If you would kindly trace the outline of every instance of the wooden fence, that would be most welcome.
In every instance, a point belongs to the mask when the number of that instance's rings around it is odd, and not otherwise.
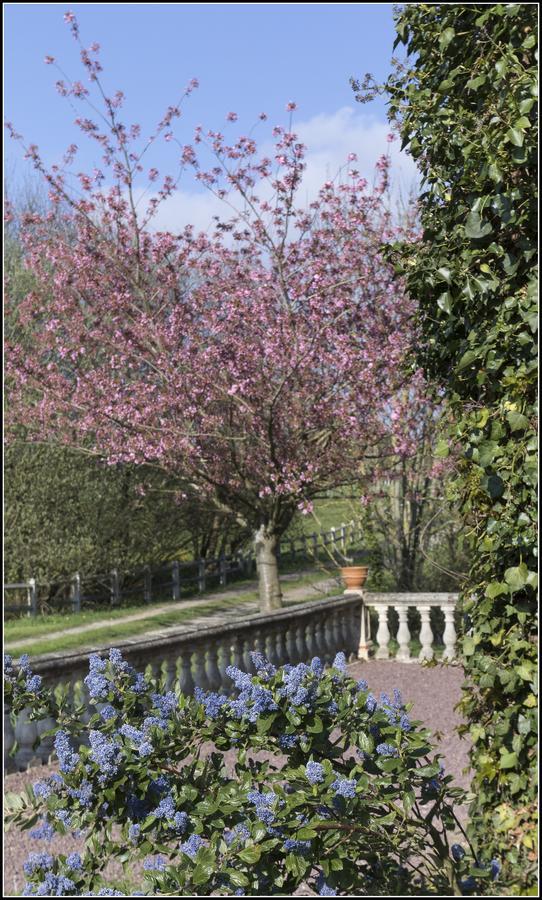
[[[256,560],[252,550],[213,558],[203,558],[187,561],[174,560],[154,566],[148,565],[135,572],[124,573],[115,568],[109,572],[82,576],[76,572],[71,579],[58,583],[59,588],[55,606],[70,606],[73,612],[81,612],[82,604],[91,605],[98,602],[108,602],[111,607],[117,607],[124,601],[141,599],[148,604],[168,598],[176,602],[195,593],[202,593],[211,588],[222,587],[233,580],[250,577],[255,572]],[[279,561],[293,561],[301,557],[306,559],[317,558],[321,552],[345,554],[362,536],[360,525],[353,520],[329,530],[280,541],[278,553]],[[20,600],[18,604],[4,604],[4,611],[37,616],[39,609],[39,588],[48,588],[51,584],[31,578],[25,582],[4,585],[4,592],[18,591]]]

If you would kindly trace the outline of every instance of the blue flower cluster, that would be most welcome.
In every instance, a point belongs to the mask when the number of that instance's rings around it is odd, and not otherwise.
[[[250,832],[247,826],[242,823],[238,823],[231,829],[225,829],[224,834],[224,839],[227,845],[231,846],[234,841],[244,844],[249,837],[250,839]]]
[[[54,793],[61,788],[64,783],[63,777],[57,773],[53,773],[46,781],[40,781],[33,784],[33,790],[36,797],[42,799],[46,800]]]
[[[176,711],[178,707],[178,699],[176,695],[172,690],[163,695],[154,692],[151,696],[154,708],[160,712],[162,718],[166,719]]]
[[[346,674],[347,670],[346,658],[344,652],[340,651],[336,655],[333,662],[333,668],[340,672],[342,675]]]
[[[65,731],[59,730],[56,734],[54,742],[54,748],[59,761],[61,771],[68,773],[74,770],[80,758],[79,754],[73,751],[69,743],[69,737]]]
[[[257,674],[262,680],[267,681],[276,674],[277,670],[275,666],[270,662],[258,651],[251,651],[249,655],[257,671]]]
[[[80,854],[76,852],[72,852],[74,853],[69,854],[66,860],[66,864],[68,868],[76,871],[82,869],[82,860]]]
[[[26,861],[23,865],[23,870],[26,875],[30,876],[39,870],[48,870],[52,869],[54,861],[53,857],[47,853],[31,853]]]
[[[323,667],[319,658],[314,658],[310,666],[300,662],[297,666],[285,665],[282,669],[283,686],[279,690],[279,695],[288,698],[291,704],[291,708],[294,712],[296,707],[303,706],[310,709],[318,691],[318,681],[323,671]]]
[[[91,748],[90,758],[97,764],[101,772],[99,779],[100,783],[104,783],[118,772],[120,761],[120,745],[118,739],[110,738],[98,731],[94,730],[89,730],[89,740]]]
[[[141,826],[138,824],[130,824],[128,831],[128,838],[132,844],[137,844],[141,835]]]
[[[42,684],[42,677],[36,674],[28,676],[25,683],[26,690],[33,693],[38,693],[41,688]]]
[[[282,749],[291,749],[297,745],[300,739],[298,735],[294,734],[281,734],[278,739],[279,745]]]
[[[319,873],[315,885],[318,895],[323,896],[336,896],[337,893],[336,890],[329,886],[325,881],[323,873]]]
[[[84,680],[89,693],[90,699],[95,700],[106,699],[112,689],[112,684],[105,674],[106,668],[106,662],[100,658],[98,654],[91,654],[89,658],[89,673]]]
[[[194,697],[203,707],[208,718],[212,719],[216,719],[225,705],[229,702],[227,696],[213,692],[206,692],[197,686],[194,691]]]
[[[126,724],[121,727],[120,732],[126,738],[134,743],[140,757],[145,757],[151,754],[154,748],[151,742],[149,741],[145,732],[132,726]]]
[[[143,865],[143,869],[147,871],[161,871],[165,870],[166,866],[166,862],[162,856],[160,855],[154,857],[148,857],[144,859]]]
[[[228,702],[227,711],[237,719],[245,718],[254,723],[264,713],[277,710],[277,705],[274,700],[271,691],[253,682],[252,677],[233,666],[228,666],[225,673],[232,679],[236,687],[240,692],[236,699]]]
[[[288,838],[283,845],[283,850],[286,852],[291,852],[297,855],[306,855],[311,849],[311,840],[299,840]]]
[[[57,875],[49,871],[45,875],[44,880],[39,883],[27,882],[24,887],[23,892],[23,896],[73,896],[76,889],[75,883],[69,878],[63,875]]]
[[[355,779],[351,779],[337,778],[331,785],[331,787],[335,792],[337,796],[341,796],[347,799],[353,799],[356,795],[356,787],[357,783]]]
[[[71,798],[79,801],[80,805],[87,808],[91,806],[93,795],[93,788],[90,782],[87,779],[83,780],[78,788],[68,788],[68,794]]]
[[[257,791],[251,791],[247,793],[247,800],[255,806],[257,817],[266,825],[271,825],[275,819],[275,813],[271,807],[274,805],[277,799],[277,795],[272,791],[264,794]]]
[[[48,820],[48,816],[42,816],[42,824],[29,832],[30,837],[36,840],[40,840],[51,841],[55,833],[54,827],[52,825]]]
[[[313,785],[324,781],[325,775],[323,765],[314,761],[309,761],[305,768],[305,773],[308,780]]]
[[[192,834],[186,841],[180,844],[180,849],[193,860],[194,860],[198,850],[207,843],[199,834]]]
[[[380,743],[376,748],[377,754],[384,756],[390,756],[394,757],[398,756],[398,752],[396,748],[392,745],[388,743]]]

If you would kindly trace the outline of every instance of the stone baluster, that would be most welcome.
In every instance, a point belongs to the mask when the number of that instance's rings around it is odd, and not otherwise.
[[[399,622],[397,635],[397,639],[399,646],[396,657],[397,661],[406,662],[411,660],[409,643],[411,638],[408,623],[408,608],[403,605],[398,605],[394,606],[399,618]]]
[[[193,651],[190,649],[182,649],[180,654],[181,660],[180,683],[181,692],[186,696],[192,695],[194,690],[195,685],[192,673],[192,659]]]
[[[164,686],[166,691],[175,691],[178,687],[179,684],[177,672],[178,658],[175,656],[168,656],[166,660],[165,669],[165,682]]]
[[[14,731],[15,739],[17,743],[17,750],[15,756],[16,769],[23,770],[36,761],[37,757],[33,745],[38,735],[37,726],[37,722],[29,720],[30,708],[26,706],[19,714],[16,719]]]
[[[253,643],[254,651],[265,657],[265,636],[262,636],[261,632],[257,630]],[[256,671],[256,668],[253,670]]]
[[[335,653],[340,652],[345,652],[346,657],[346,647],[343,638],[341,626],[340,616],[339,612],[334,612],[332,616],[332,630]]]
[[[322,617],[318,616],[315,621],[315,638],[317,649],[317,655],[323,663],[324,661],[325,663],[327,651],[324,632],[324,622]]]
[[[284,624],[281,623],[277,631],[275,644],[276,648],[277,665],[281,666],[287,662],[287,657],[286,634]]]
[[[235,635],[232,642],[232,665],[239,669],[243,669],[243,643],[242,639]],[[232,683],[230,680],[225,683],[231,687]]]
[[[345,611],[343,610],[338,613],[338,623],[340,638],[340,645],[344,652],[348,661],[351,655],[351,635],[347,625],[347,619]]]
[[[306,638],[308,653],[308,661],[317,656],[318,656],[318,651],[315,632],[315,624],[313,620],[309,619],[306,630]]]
[[[310,657],[305,635],[305,623],[303,619],[297,626],[295,630],[296,636],[296,644],[299,660],[306,663],[310,661]]]
[[[295,640],[295,629],[291,622],[288,626],[286,638],[287,662],[292,665],[296,665],[298,661],[297,648]]]
[[[218,666],[218,658],[217,653],[218,649],[216,644],[212,643],[209,648],[207,653],[206,670],[209,687],[209,689],[216,692],[220,689],[222,682],[221,673]]]
[[[356,649],[356,654],[358,659],[369,660],[370,637],[370,624],[369,609],[362,600],[360,607],[359,634],[358,645]],[[353,610],[352,612],[352,624],[354,623]]]
[[[226,639],[219,641],[217,647],[217,663],[220,676],[220,688],[222,691],[227,690],[231,683],[229,678],[226,674],[226,669],[230,666],[231,652],[231,642],[227,637]]]
[[[204,646],[197,646],[195,650],[194,681],[198,687],[205,691],[209,690],[209,685],[206,670],[206,652]]]
[[[376,640],[378,644],[378,649],[375,655],[375,659],[389,659],[389,645],[390,635],[387,618],[388,608],[386,605],[377,605],[376,607],[378,614],[378,629],[376,637]]]
[[[241,667],[242,670],[248,673],[253,674],[255,669],[250,653],[252,647],[250,639],[243,639],[243,664]]]
[[[323,642],[325,646],[325,650],[323,658],[323,661],[327,663],[331,663],[335,655],[332,622],[332,615],[325,615],[323,621],[322,628]]]
[[[281,665],[280,664],[277,653],[277,635],[276,631],[272,630],[265,636],[265,649],[264,654],[271,664],[275,666]]]
[[[443,659],[455,659],[456,632],[454,617],[455,610],[453,606],[449,605],[445,605],[443,609],[445,620],[445,626],[443,636],[444,646]]]
[[[11,718],[11,714],[7,704],[4,707],[4,771],[9,773],[16,769],[16,763],[13,757],[9,755],[15,744],[15,735]]]
[[[421,618],[420,641],[421,645],[422,645],[418,659],[421,660],[425,659],[429,660],[433,658],[433,651],[432,644],[433,636],[430,621],[430,606],[425,605],[417,607]]]

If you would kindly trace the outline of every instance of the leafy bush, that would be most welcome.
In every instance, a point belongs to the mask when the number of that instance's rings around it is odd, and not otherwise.
[[[448,407],[450,428],[436,448],[439,456],[457,459],[454,495],[473,545],[472,565],[463,589],[463,607],[470,624],[461,642],[468,676],[462,706],[472,744],[474,804],[471,809],[471,833],[485,859],[498,852],[514,874],[514,890],[521,893],[536,891],[536,694],[537,624],[536,611],[537,563],[537,442],[536,433],[537,329],[537,40],[538,10],[535,4],[411,4],[397,8],[397,41],[407,52],[386,84],[391,118],[424,177],[420,200],[421,240],[395,246],[392,252],[410,295],[417,298],[420,335],[417,359],[428,379],[436,382]],[[369,78],[357,88],[375,90]]]
[[[22,657],[17,669],[5,658],[7,701],[15,711],[31,706],[33,718],[56,717],[55,745],[60,771],[27,789],[27,797],[8,797],[10,823],[33,828],[41,815],[38,836],[78,829],[88,834],[85,856],[33,854],[25,865],[27,895],[124,895],[106,882],[104,870],[109,860],[119,860],[126,870],[137,858],[144,861],[143,895],[291,894],[303,882],[322,894],[470,894],[498,876],[499,864],[495,860],[486,868],[477,867],[471,851],[449,841],[461,827],[453,809],[465,799],[432,751],[428,732],[412,720],[398,692],[375,699],[364,680],[357,682],[347,675],[344,654],[339,654],[326,672],[320,660],[277,669],[258,653],[251,654],[257,673],[254,677],[231,666],[228,672],[236,690],[230,697],[196,690],[196,697],[180,696],[136,673],[113,648],[107,660],[92,654],[86,684],[96,711],[86,726],[82,724],[82,708],[70,708],[64,695],[55,700]]]

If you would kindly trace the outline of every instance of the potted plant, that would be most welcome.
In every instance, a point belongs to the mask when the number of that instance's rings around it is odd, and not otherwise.
[[[352,558],[344,557],[346,565],[339,567],[340,574],[342,578],[344,585],[347,590],[358,590],[362,588],[367,579],[369,569],[367,565],[363,564],[354,565],[354,561]]]

